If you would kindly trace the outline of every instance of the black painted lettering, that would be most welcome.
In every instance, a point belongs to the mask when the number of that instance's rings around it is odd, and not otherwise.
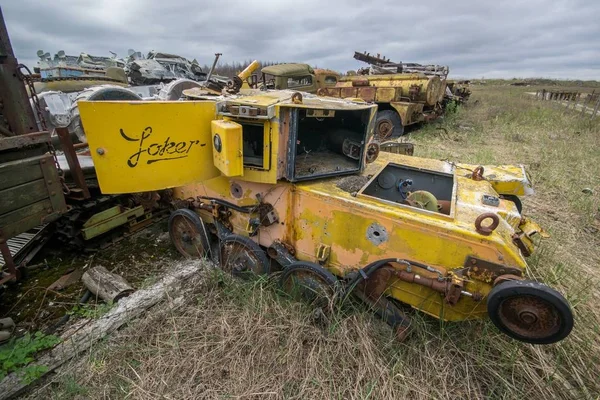
[[[184,152],[187,144],[186,142],[180,142],[176,144],[175,151],[176,153],[180,153]]]
[[[168,135],[164,142],[147,144],[149,138],[153,131],[151,127],[146,127],[142,132],[139,138],[133,137],[126,134],[122,128],[119,133],[127,142],[139,142],[137,151],[131,155],[127,161],[127,165],[132,168],[136,167],[145,153],[150,157],[146,160],[146,164],[150,164],[161,161],[165,161],[179,159],[188,157],[189,152],[195,144],[199,144],[199,140],[183,141],[172,140]],[[171,155],[178,155],[180,156],[168,157]],[[205,146],[205,143],[200,145]]]

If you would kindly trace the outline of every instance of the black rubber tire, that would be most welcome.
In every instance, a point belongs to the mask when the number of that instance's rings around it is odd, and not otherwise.
[[[180,254],[187,258],[197,258],[208,257],[210,254],[210,247],[209,234],[204,223],[196,213],[189,209],[179,209],[171,213],[168,223],[168,228],[170,239]],[[197,255],[187,253],[176,244],[177,239],[173,236],[175,236],[173,229],[174,220],[179,217],[182,217],[188,220],[192,225],[196,231],[202,247],[202,253]]]
[[[222,266],[222,258],[223,248],[228,244],[235,243],[239,244],[247,248],[259,262],[260,270],[252,270],[253,273],[259,275],[266,275],[270,274],[270,262],[266,254],[259,245],[247,237],[235,234],[230,234],[222,239],[220,244],[219,261],[219,266],[224,270],[228,270]]]
[[[402,123],[401,119],[398,113],[394,110],[383,110],[377,112],[376,116],[375,125],[375,135],[377,136],[378,134],[376,130],[379,122],[386,119],[390,121],[393,125],[393,129],[391,133],[387,139],[395,138],[404,135],[404,127]]]
[[[334,298],[329,301],[330,305],[335,302],[340,292],[340,284],[337,278],[330,272],[318,264],[303,261],[299,261],[291,264],[285,268],[280,278],[279,283],[281,289],[289,294],[288,288],[286,287],[286,283],[295,273],[303,272],[316,275],[319,278],[327,285],[331,288]],[[316,302],[316,299],[310,299],[304,296],[304,293],[301,293],[304,300],[312,304]]]
[[[523,208],[522,203],[519,197],[515,195],[501,195],[501,198],[511,201],[515,204],[519,214],[522,214],[522,210]]]
[[[574,324],[572,311],[566,299],[557,291],[547,286],[537,282],[524,280],[512,280],[503,282],[494,287],[488,295],[487,303],[488,315],[497,328],[509,336],[523,342],[535,344],[549,344],[557,342],[568,336],[572,329]],[[510,329],[505,323],[500,315],[502,306],[505,301],[520,297],[533,297],[553,307],[553,311],[559,318],[559,322],[557,331],[544,337],[526,336],[518,333]]]

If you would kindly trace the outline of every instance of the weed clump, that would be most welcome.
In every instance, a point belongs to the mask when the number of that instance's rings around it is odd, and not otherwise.
[[[10,372],[16,372],[20,374],[24,382],[28,383],[36,379],[42,375],[47,371],[47,367],[40,365],[35,366],[29,364],[34,361],[36,353],[51,348],[61,341],[58,337],[51,335],[46,335],[39,331],[32,335],[28,333],[20,338],[14,339],[0,348],[0,380],[4,379]]]

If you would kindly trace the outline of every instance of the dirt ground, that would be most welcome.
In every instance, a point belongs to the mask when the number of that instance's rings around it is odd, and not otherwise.
[[[56,325],[65,314],[70,312],[86,290],[81,281],[62,290],[53,290],[48,288],[63,275],[75,270],[85,270],[94,266],[101,265],[114,272],[121,275],[136,288],[152,282],[161,271],[161,263],[170,262],[173,257],[180,257],[170,243],[167,231],[166,219],[163,218],[144,231],[136,233],[107,248],[93,252],[78,252],[64,248],[58,243],[48,243],[40,254],[38,254],[31,264],[37,265],[36,269],[27,272],[26,278],[16,284],[6,286],[0,298],[0,315],[11,317],[17,324],[16,335],[26,332],[45,331],[56,328],[59,334],[62,328]],[[95,299],[91,299],[86,307],[93,309],[96,305]]]
[[[524,164],[537,193],[523,199],[524,213],[538,222],[551,234],[529,260],[528,276],[551,285],[565,295],[574,309],[575,327],[570,337],[559,343],[542,347],[520,343],[503,336],[489,321],[444,323],[416,312],[412,314],[414,330],[407,342],[397,343],[387,327],[358,304],[347,303],[326,323],[315,320],[311,308],[288,298],[278,291],[273,278],[250,282],[233,279],[214,271],[209,273],[186,303],[165,313],[152,311],[96,346],[43,381],[28,394],[29,398],[116,398],[149,399],[159,398],[338,399],[597,399],[600,394],[600,321],[598,280],[600,254],[600,118],[593,121],[549,103],[537,101],[525,93],[533,88],[485,85],[473,87],[474,93],[468,105],[439,121],[410,130],[411,141],[415,143],[415,155],[480,164]],[[115,253],[77,261],[106,264],[140,284],[151,282],[166,261],[177,259],[164,237],[161,229],[141,235],[137,247],[134,243],[114,248]]]

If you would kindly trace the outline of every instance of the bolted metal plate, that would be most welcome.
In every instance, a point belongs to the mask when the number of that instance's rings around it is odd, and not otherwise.
[[[387,241],[388,239],[388,234],[386,228],[381,225],[375,222],[374,221],[367,229],[366,235],[368,240],[372,242],[373,244],[378,245]]]

